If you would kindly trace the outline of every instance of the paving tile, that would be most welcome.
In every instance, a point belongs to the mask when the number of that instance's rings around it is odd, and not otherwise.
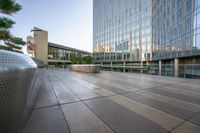
[[[94,78],[88,77],[86,78],[84,78],[84,80],[91,81],[96,81],[98,83],[102,83],[100,84],[106,85],[122,90],[127,91],[125,92],[135,91],[139,89],[147,88],[145,86],[145,85],[149,87],[149,84],[145,83],[145,84],[140,82],[139,80],[135,81],[133,80],[129,82],[127,82],[123,79],[120,77],[115,77],[114,81],[112,78],[104,79],[97,77],[92,77]],[[121,83],[117,83],[116,81],[119,81],[117,82],[121,81]],[[114,77],[114,76],[115,75],[111,76]],[[127,79],[126,77],[125,79]]]
[[[177,126],[178,125],[182,122],[184,121],[184,120],[169,114],[156,109],[137,102],[126,97],[122,96],[113,96],[108,98],[110,99],[116,103],[117,103],[126,108],[148,119],[152,121],[162,127],[168,130],[170,130]]]
[[[102,96],[109,96],[117,94],[113,92],[102,88],[98,89],[96,89],[93,91],[101,95]]]
[[[200,111],[199,113],[193,116],[189,121],[200,126]]]
[[[200,84],[199,79],[194,80],[196,79],[194,79],[191,81],[184,82],[180,84],[175,84],[175,87],[180,87],[181,88],[188,89],[189,88],[191,90],[198,92],[200,92],[200,87],[199,89]],[[190,80],[192,79],[187,79]]]
[[[200,98],[200,92],[195,91],[191,89],[188,89],[188,87],[186,88],[181,87],[176,85],[177,86],[169,86],[159,87],[159,89],[160,89],[174,93],[177,93],[182,94],[187,96],[191,96],[197,99],[199,99],[199,102],[200,100],[199,96]]]
[[[71,102],[80,101],[80,99],[72,93],[72,92],[62,85],[61,87],[61,85],[59,86],[54,87],[55,92],[58,100],[60,104],[68,103]]]
[[[126,77],[125,77],[119,81],[118,78],[119,77],[111,76],[117,78],[111,81],[115,82],[117,81],[122,83],[116,84],[119,85],[123,88],[126,87],[128,91],[133,91],[141,89],[150,88],[162,85],[162,83],[159,83],[155,81],[150,81],[146,80],[144,83],[144,79],[141,80],[136,78],[132,79],[130,79]],[[127,80],[124,80],[125,79]]]
[[[35,107],[33,108],[39,108],[43,107],[50,106],[58,104],[57,101],[54,91],[51,86],[49,82],[48,85],[44,86],[46,87],[41,88],[41,90],[39,92],[38,97],[36,101]]]
[[[65,84],[67,88],[68,89],[72,91],[73,93],[74,94],[80,98],[82,100],[90,99],[95,98],[102,97],[102,96],[94,92],[85,86],[82,85],[74,81],[70,80],[69,79],[68,83],[65,83]]]
[[[71,76],[73,77],[69,77],[72,79],[76,82],[78,82],[83,85],[92,90],[98,88],[100,88],[94,84],[93,84],[90,82],[88,82],[80,78],[77,80],[77,77]]]
[[[78,82],[83,85],[87,87],[89,89],[96,93],[101,95],[102,96],[107,96],[117,94],[113,92],[100,87],[96,85],[91,83],[84,80],[79,79]],[[74,78],[73,80],[75,80]]]
[[[134,91],[139,90],[135,88],[129,84],[122,82],[120,83],[116,82],[116,78],[115,80],[110,79],[112,78],[102,79],[101,77],[102,82],[106,85],[111,85],[112,87],[119,88],[126,91],[131,92],[129,91]]]
[[[99,88],[103,88],[113,92],[119,94],[127,93],[127,91],[122,89],[118,87],[114,87],[111,85],[104,84],[102,81],[102,83],[100,82],[91,81],[90,82],[94,84],[96,84],[94,85],[101,87]],[[87,81],[88,81],[88,79],[83,79]]]
[[[129,84],[134,86],[136,84],[134,83],[140,82],[145,80],[145,83],[149,82],[150,83],[154,83],[154,87],[156,85],[160,85],[164,83],[164,84],[169,83],[175,83],[178,81],[174,80],[166,80],[165,77],[150,75],[139,74],[131,73],[123,73],[113,72],[115,73],[113,73],[107,72],[102,74],[105,74],[106,77],[107,75],[111,77],[109,78],[114,78],[116,82],[117,81],[123,83]],[[127,80],[122,80],[125,79]],[[152,87],[151,85],[150,87]]]
[[[192,123],[188,122],[184,122],[184,123],[172,131],[172,133],[199,133],[200,131],[200,126],[198,126]]]
[[[163,95],[170,97],[171,97],[185,101],[198,104],[200,105],[200,99],[195,97],[190,96],[178,93],[168,92],[170,91],[158,89],[154,88],[155,89],[150,89],[149,91]]]
[[[69,133],[69,129],[68,129],[64,119],[64,117],[61,112],[60,108],[58,106],[54,106],[52,107],[48,107],[46,108],[33,110],[33,111],[29,120],[28,121],[28,122],[24,129],[23,133]]]
[[[81,102],[75,102],[77,103],[66,104],[61,106],[62,109],[67,120],[68,121],[71,133],[112,133],[113,131],[100,119],[87,107]]]
[[[101,97],[102,96],[89,90],[82,87],[78,88],[74,87],[70,89],[73,91],[74,95],[75,94],[82,100],[90,99],[95,98]]]
[[[161,102],[161,101],[150,98],[149,98],[138,93],[131,93],[123,95],[125,96],[132,99],[136,101],[152,107],[162,111],[181,118],[184,119],[186,119],[190,117],[196,113],[194,112],[180,108],[176,106],[169,104],[165,102]]]
[[[86,104],[102,119],[113,129],[118,133],[146,133],[150,132],[155,133],[167,133],[168,131],[151,121],[147,119],[124,107],[110,100],[105,98],[100,98],[102,99],[98,99],[86,101]]]
[[[148,91],[142,91],[138,92],[134,92],[136,93],[146,97],[150,98],[163,102],[176,106],[180,108],[182,108],[189,111],[195,112],[199,112],[200,110],[200,106],[197,104],[192,103],[178,99],[172,97],[164,96],[166,95],[161,95],[158,93],[156,93]]]
[[[118,87],[105,84],[100,84],[102,85],[98,85],[101,86],[103,88],[118,94],[121,94],[129,92],[129,91],[122,89]]]

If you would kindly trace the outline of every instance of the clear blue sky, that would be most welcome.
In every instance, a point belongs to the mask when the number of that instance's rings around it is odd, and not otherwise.
[[[93,23],[92,16],[93,12],[92,7],[92,0],[15,0],[23,6],[23,9],[19,12],[10,17],[17,22],[11,30],[11,34],[21,37],[25,40],[27,35],[33,35],[30,31],[35,26],[42,29],[47,30],[49,35],[49,42],[52,42],[88,51],[92,52],[92,21]]]

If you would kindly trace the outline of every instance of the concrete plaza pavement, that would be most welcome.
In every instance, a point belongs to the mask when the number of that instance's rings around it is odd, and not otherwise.
[[[158,76],[128,73],[108,72],[103,72],[94,74],[73,72],[67,70],[59,69],[57,70],[47,70],[45,81],[41,89],[33,111],[24,129],[24,133],[166,133],[170,132],[175,133],[200,133],[200,80]]]

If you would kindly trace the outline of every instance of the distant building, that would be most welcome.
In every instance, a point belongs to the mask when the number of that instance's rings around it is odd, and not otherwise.
[[[60,45],[54,43],[50,43],[49,41],[48,46],[48,64],[52,64],[52,65],[57,63],[64,64],[62,63],[69,64],[72,62],[70,60],[71,56],[82,57],[87,56],[91,56],[92,54],[92,53],[85,51],[69,47]]]
[[[70,64],[71,62],[70,58],[73,56],[81,57],[89,55],[90,55],[91,57],[92,53],[85,51],[69,47],[53,43],[49,42],[48,41],[48,32],[46,31],[35,27],[33,31],[34,33],[33,32],[34,37],[28,36],[27,39],[27,49],[28,53],[32,55],[32,57],[34,57],[43,61],[44,61],[45,64],[54,65]]]

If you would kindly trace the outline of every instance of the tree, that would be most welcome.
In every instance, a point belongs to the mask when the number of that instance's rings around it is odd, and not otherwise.
[[[74,56],[76,55],[71,55],[70,59],[72,64],[78,64],[78,57]]]
[[[90,56],[85,56],[83,57],[82,58],[82,64],[91,64],[92,62],[92,57]]]
[[[10,19],[6,17],[0,17],[0,40],[3,40],[6,46],[0,46],[0,49],[4,49],[8,50],[17,51],[21,50],[22,47],[20,46],[25,45],[25,42],[21,39],[23,38],[16,37],[10,34],[10,27],[11,29],[14,23],[15,25],[15,22]],[[11,15],[17,12],[22,9],[21,5],[17,3],[13,0],[0,0],[0,13],[7,15]]]

